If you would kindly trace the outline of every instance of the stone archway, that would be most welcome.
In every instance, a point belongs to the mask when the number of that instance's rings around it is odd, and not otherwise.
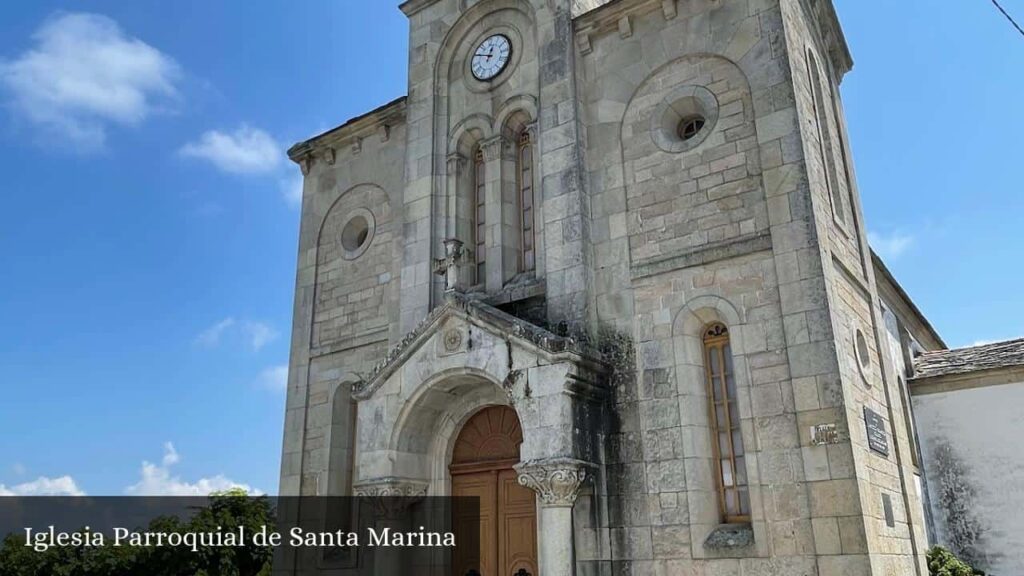
[[[452,496],[478,497],[479,505],[458,516],[456,522],[466,522],[479,527],[479,557],[457,551],[453,567],[455,576],[470,574],[537,574],[537,525],[535,492],[518,483],[518,474],[514,468],[519,462],[522,431],[516,411],[506,406],[491,406],[478,411],[463,426],[455,442],[450,468]]]

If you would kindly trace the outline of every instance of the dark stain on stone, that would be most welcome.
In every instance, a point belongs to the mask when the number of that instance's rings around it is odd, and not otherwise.
[[[983,537],[985,529],[973,510],[976,491],[970,473],[946,438],[936,439],[932,466],[936,473],[934,479],[937,495],[937,505],[945,520],[949,548],[966,562],[975,567],[984,568]]]

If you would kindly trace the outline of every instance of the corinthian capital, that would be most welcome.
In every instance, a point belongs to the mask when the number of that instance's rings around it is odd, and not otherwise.
[[[518,483],[533,490],[539,495],[542,506],[549,507],[570,507],[574,505],[583,484],[589,477],[591,465],[585,462],[569,458],[553,458],[526,462],[515,466],[518,476]]]
[[[428,485],[424,482],[390,477],[361,482],[354,487],[355,496],[369,498],[373,501],[378,514],[388,518],[400,518],[408,508],[417,502],[426,495]]]

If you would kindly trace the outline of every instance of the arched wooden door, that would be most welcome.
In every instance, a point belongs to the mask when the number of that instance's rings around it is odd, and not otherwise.
[[[494,576],[537,575],[536,508],[534,492],[518,484],[513,466],[519,462],[522,433],[518,417],[513,409],[503,406],[495,406],[481,410],[467,421],[457,439],[450,468],[453,496],[479,497],[479,524],[480,544],[478,557],[456,548],[453,566],[455,576]],[[455,519],[459,524],[475,523],[478,517],[464,513]]]

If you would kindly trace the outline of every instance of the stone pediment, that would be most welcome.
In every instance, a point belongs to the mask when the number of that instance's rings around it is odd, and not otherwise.
[[[403,338],[374,369],[366,378],[356,384],[353,389],[353,399],[366,400],[393,374],[398,370],[454,318],[472,325],[496,338],[514,343],[533,352],[549,361],[569,361],[584,366],[590,371],[603,374],[607,369],[597,353],[573,339],[557,335],[545,329],[495,308],[481,301],[457,292],[449,292],[445,297],[445,303],[431,312],[417,327]],[[461,341],[445,341],[441,344],[454,350],[461,346]]]

